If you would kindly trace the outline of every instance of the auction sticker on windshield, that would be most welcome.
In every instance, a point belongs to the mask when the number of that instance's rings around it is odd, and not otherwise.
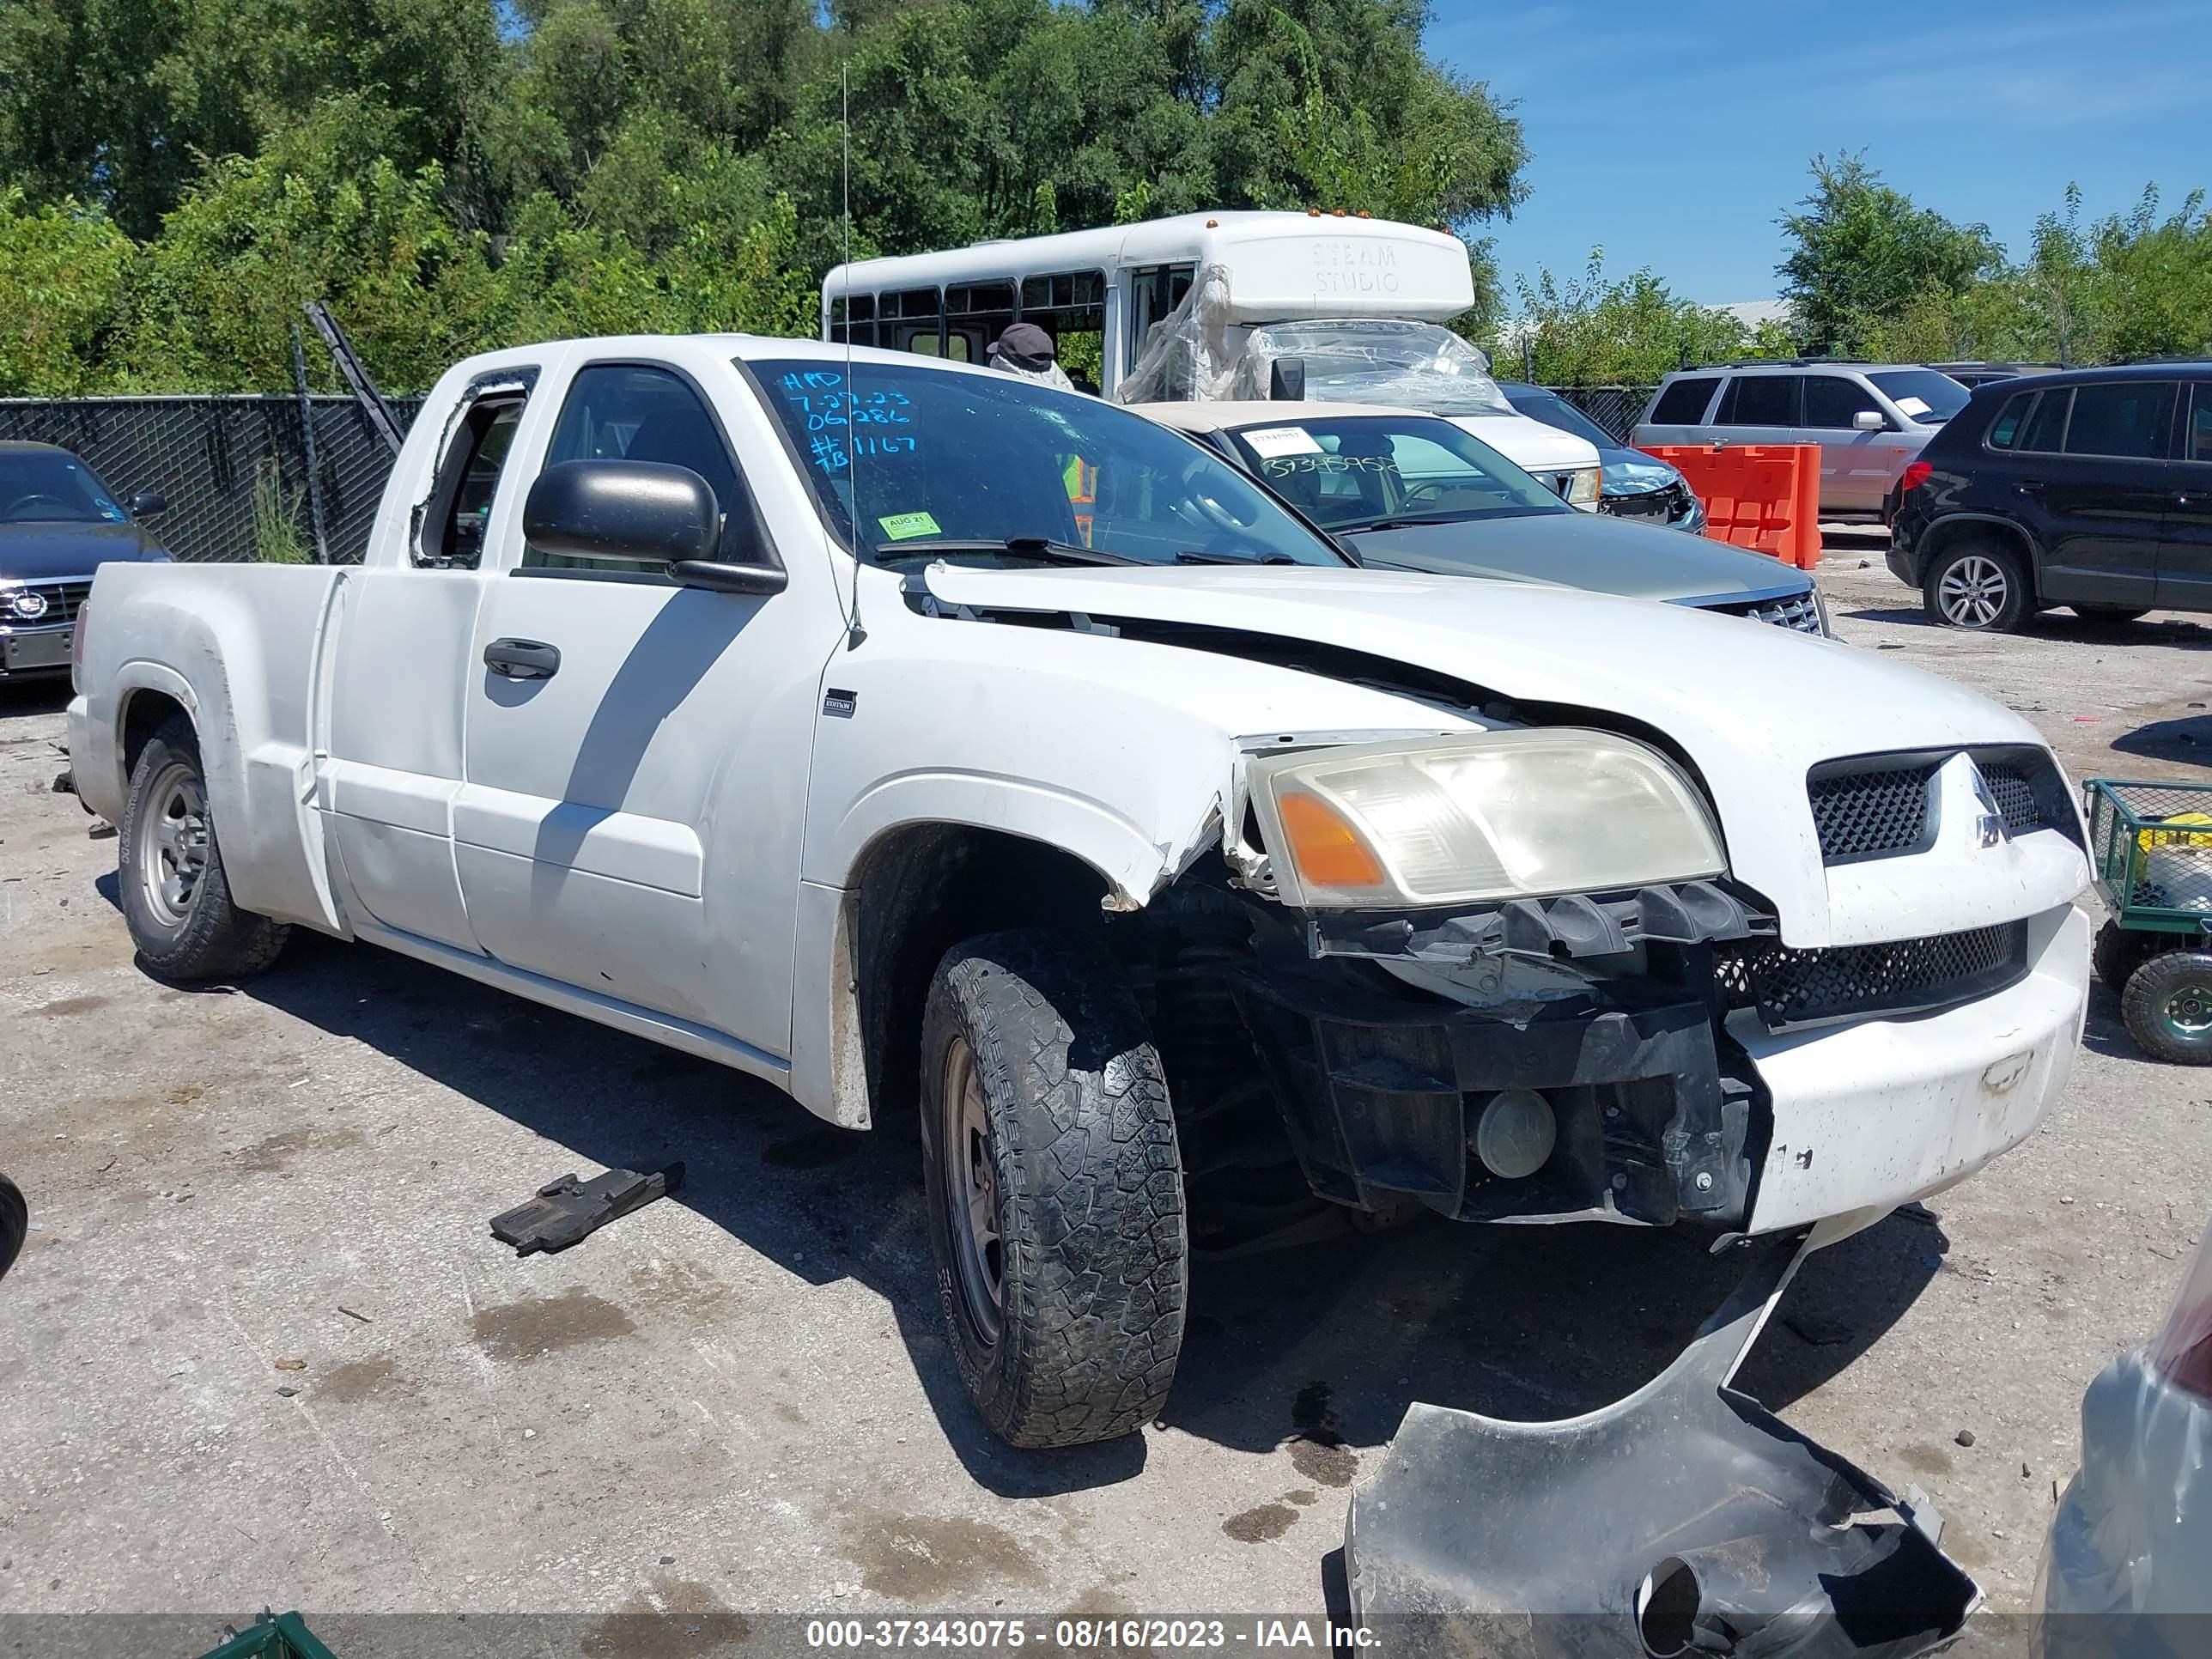
[[[880,517],[878,521],[886,536],[895,541],[941,534],[939,524],[927,511],[916,511],[899,514]]]
[[[1283,427],[1247,430],[1238,434],[1255,454],[1264,459],[1297,454],[1317,454],[1322,453],[1322,446],[1302,427]]]
[[[1896,400],[1898,409],[1908,416],[1916,417],[1929,413],[1930,406],[1926,401],[1917,397],[1910,396]]]

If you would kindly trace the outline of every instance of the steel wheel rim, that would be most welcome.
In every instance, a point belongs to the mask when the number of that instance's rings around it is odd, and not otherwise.
[[[2176,988],[2166,999],[2161,1013],[2167,1025],[2176,1034],[2192,1042],[2202,1042],[2212,1036],[2212,984],[2190,983]]]
[[[966,1313],[982,1346],[995,1346],[1002,1329],[1004,1248],[999,1225],[998,1186],[987,1109],[971,1048],[963,1037],[954,1036],[945,1056],[942,1094],[945,1119],[943,1186],[948,1224]]]
[[[1956,625],[1969,628],[1985,628],[1996,619],[2009,596],[2009,579],[2004,569],[1993,558],[1971,554],[1957,561],[1946,570],[1939,583],[1939,606],[1947,620]]]
[[[172,933],[181,929],[190,919],[204,878],[208,862],[209,836],[204,785],[191,767],[179,761],[162,769],[147,793],[147,807],[141,818],[136,860],[139,888],[149,911],[158,924]]]

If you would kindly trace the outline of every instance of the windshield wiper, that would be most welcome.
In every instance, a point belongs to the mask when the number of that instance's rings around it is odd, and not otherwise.
[[[1247,554],[1216,551],[1182,550],[1174,555],[1177,564],[1195,565],[1255,565],[1284,566],[1296,565],[1300,562],[1282,553]]]
[[[1020,537],[1010,538],[937,538],[878,544],[872,554],[878,563],[897,557],[979,554],[1028,559],[1041,563],[1080,567],[1139,565],[1144,561],[1044,538]]]
[[[1382,517],[1370,520],[1338,524],[1335,527],[1340,533],[1355,535],[1375,531],[1465,522],[1479,515],[1477,511],[1456,512],[1420,515],[1409,514]]]

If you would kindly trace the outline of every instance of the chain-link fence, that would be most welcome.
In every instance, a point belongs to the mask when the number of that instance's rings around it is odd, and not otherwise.
[[[1630,432],[1648,404],[1655,386],[1565,386],[1547,388],[1564,401],[1581,411],[1623,445],[1628,443]]]
[[[304,428],[298,398],[282,395],[88,398],[58,400],[0,399],[0,441],[31,441],[63,446],[88,463],[121,500],[149,489],[167,497],[166,511],[150,523],[164,545],[179,561],[258,557],[256,506],[289,521],[298,546],[314,548]],[[356,562],[362,557],[392,457],[350,397],[310,398],[323,524],[331,560]],[[420,399],[390,400],[402,427],[413,419]]]

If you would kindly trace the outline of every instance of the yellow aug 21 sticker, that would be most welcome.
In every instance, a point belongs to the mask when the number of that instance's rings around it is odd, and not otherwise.
[[[896,541],[941,533],[939,523],[927,511],[916,511],[878,518],[878,524],[888,537]]]

